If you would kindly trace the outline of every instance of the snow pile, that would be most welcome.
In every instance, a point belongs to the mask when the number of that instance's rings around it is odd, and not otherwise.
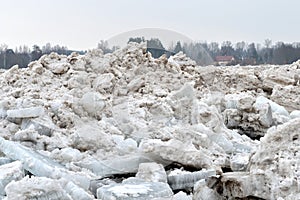
[[[297,199],[300,187],[298,153],[299,139],[297,133],[300,105],[298,100],[300,66],[299,62],[284,66],[208,67],[196,66],[195,62],[180,53],[168,58],[164,56],[154,60],[143,44],[130,43],[128,46],[111,54],[103,54],[101,50],[93,50],[84,55],[73,54],[69,56],[64,56],[53,53],[43,56],[37,61],[30,63],[28,68],[19,69],[17,65],[0,73],[0,149],[3,154],[0,195],[7,199],[45,198],[52,199],[191,199],[210,199],[255,197],[269,199]]]

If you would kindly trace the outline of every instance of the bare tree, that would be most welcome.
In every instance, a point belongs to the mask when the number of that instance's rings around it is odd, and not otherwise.
[[[4,44],[0,44],[0,52],[4,52],[8,49],[8,45]]]
[[[272,44],[272,40],[268,39],[265,39],[264,44],[266,48],[270,48]]]

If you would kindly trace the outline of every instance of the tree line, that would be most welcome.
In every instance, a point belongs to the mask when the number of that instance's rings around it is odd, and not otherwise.
[[[276,64],[280,65],[285,64],[290,64],[300,59],[300,42],[291,43],[277,42],[273,44],[270,39],[266,39],[263,44],[241,42],[233,43],[230,41],[225,41],[221,43],[215,42],[204,42],[182,43],[179,41],[166,48],[158,38],[152,38],[147,40],[143,37],[130,37],[127,42],[135,42],[139,43],[143,42],[147,42],[147,51],[151,52],[153,57],[157,58],[164,54],[168,56],[173,55],[181,51],[194,60],[200,65],[207,65],[216,64],[216,57],[221,56],[231,56],[235,59],[227,64],[230,65],[248,65],[271,64]],[[0,45],[0,68],[7,69],[17,64],[22,68],[27,67],[30,62],[39,59],[42,55],[54,52],[65,55],[70,55],[73,51],[64,46],[56,45],[53,46],[49,43],[41,47],[35,44],[31,49],[25,45],[12,49],[8,48],[8,46],[4,44]],[[105,53],[111,53],[119,48],[115,46],[110,48],[108,42],[101,40],[97,45],[97,49],[101,49]],[[83,55],[86,51],[75,51]]]
[[[64,46],[55,45],[53,46],[49,43],[48,43],[41,47],[37,45],[33,45],[32,49],[25,45],[21,46],[18,47],[14,49],[8,48],[9,47],[5,44],[0,45],[0,68],[8,69],[14,65],[18,64],[20,68],[24,68],[28,66],[28,65],[31,61],[38,60],[42,55],[46,54],[50,54],[51,52],[55,52],[59,54],[66,55],[70,55],[73,51]],[[82,54],[86,53],[83,51],[77,51],[78,53]]]
[[[205,42],[190,44],[184,44],[181,50],[196,60],[200,64],[206,65],[211,64],[209,60],[205,54],[207,54],[215,61],[216,56],[230,56],[234,57],[234,61],[227,64],[232,65],[237,65],[235,64],[245,65],[274,64],[276,65],[290,64],[300,59],[300,43],[292,43],[276,42],[274,45],[270,39],[266,39],[263,44],[247,43],[243,41],[234,44],[230,41],[226,41],[221,44],[214,42],[209,43]]]
[[[152,53],[152,56],[156,58],[162,55],[162,54],[173,55],[181,51],[194,60],[200,65],[207,65],[216,64],[216,57],[221,56],[231,56],[235,59],[227,64],[230,65],[238,65],[236,64],[245,65],[274,64],[280,65],[285,64],[290,64],[300,59],[300,43],[297,42],[293,43],[276,42],[274,45],[270,39],[266,39],[263,44],[247,43],[243,41],[235,43],[235,44],[230,41],[225,41],[220,44],[217,42],[209,42],[211,43],[204,42],[182,43],[179,41],[174,44],[176,45],[171,45],[168,47],[164,47],[161,41],[157,38],[152,38],[146,41],[144,37],[135,37],[129,38],[128,42],[138,42],[136,43],[147,42],[147,50]],[[106,42],[106,52],[111,52],[113,51],[108,49],[108,45]],[[98,45],[98,49],[103,47],[103,40],[102,45]]]

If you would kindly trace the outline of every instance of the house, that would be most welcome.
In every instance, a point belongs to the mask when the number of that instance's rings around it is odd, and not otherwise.
[[[233,56],[216,56],[215,61],[215,65],[219,65],[224,66],[228,65],[234,62],[235,60]]]

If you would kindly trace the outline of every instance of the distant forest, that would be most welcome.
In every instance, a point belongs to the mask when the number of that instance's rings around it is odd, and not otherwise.
[[[34,45],[31,50],[27,45],[21,46],[19,47],[13,50],[13,49],[8,48],[8,46],[4,44],[0,45],[0,68],[8,69],[14,65],[18,64],[20,68],[24,68],[28,66],[28,65],[31,61],[38,60],[42,55],[46,54],[50,54],[51,52],[55,52],[59,54],[68,55],[69,55],[74,51],[70,50],[69,51],[67,47],[57,45],[53,46],[52,47],[50,43],[47,43],[47,44],[41,47],[37,45]],[[86,53],[83,51],[76,51],[77,52],[81,54],[82,54]]]
[[[143,42],[147,42],[147,50],[151,53],[153,57],[157,58],[164,54],[168,56],[173,55],[181,51],[194,60],[200,65],[212,65],[210,64],[219,65],[215,58],[222,56],[229,56],[233,58],[231,61],[226,63],[226,65],[248,65],[271,64],[277,64],[279,65],[292,63],[300,59],[300,42],[291,43],[277,42],[274,45],[270,39],[266,39],[263,44],[247,43],[243,41],[235,43],[235,44],[229,41],[226,41],[220,44],[216,42],[207,43],[207,42],[182,43],[178,41],[169,47],[164,47],[161,41],[157,38],[153,38],[149,40],[146,40],[142,37],[137,37],[133,38],[129,38],[128,42],[135,42],[139,43]],[[57,45],[53,46],[49,43],[41,47],[35,44],[31,49],[25,45],[15,49],[11,49],[5,44],[0,45],[0,68],[7,69],[17,64],[22,68],[26,67],[32,61],[39,59],[42,55],[54,52],[65,55],[70,55],[73,51],[68,49],[67,47]],[[97,46],[98,49],[102,49],[103,53],[111,53],[119,47],[109,47],[107,41],[100,41]],[[83,55],[86,51],[74,51]]]
[[[179,41],[169,47],[164,47],[162,43],[159,39],[155,38],[149,39],[151,40],[146,40],[142,37],[136,37],[134,38],[129,38],[128,42],[135,42],[139,43],[143,42],[147,42],[147,50],[152,53],[152,56],[156,58],[163,54],[172,55],[177,53],[181,51],[194,60],[200,65],[209,65],[213,64],[217,65],[216,58],[220,56],[229,56],[234,58],[233,60],[227,63],[227,65],[238,65],[236,64],[245,65],[274,64],[280,65],[285,64],[290,64],[300,59],[300,42],[291,43],[277,42],[274,45],[270,39],[266,39],[263,44],[247,43],[243,41],[235,43],[235,44],[229,41],[226,41],[221,44],[214,42],[209,43],[205,42],[197,42],[186,44],[188,43],[183,44]],[[105,53],[109,53],[113,51],[116,47],[110,49],[107,42],[102,41],[98,44],[98,48],[102,49]]]

